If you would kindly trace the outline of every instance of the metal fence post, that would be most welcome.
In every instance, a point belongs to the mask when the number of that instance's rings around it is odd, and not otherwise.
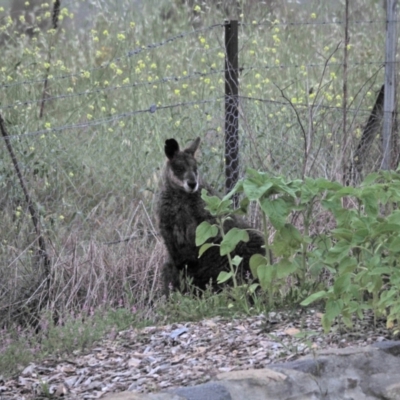
[[[225,23],[225,160],[226,190],[228,193],[234,187],[238,180],[239,176],[239,119],[238,96],[239,91],[238,72],[238,20],[232,20]],[[238,206],[238,199],[236,195],[233,199],[235,208]]]
[[[395,109],[395,66],[396,60],[397,26],[396,10],[397,0],[387,0],[386,8],[387,16],[385,67],[384,101],[383,126],[382,140],[383,146],[383,153],[381,169],[388,170],[391,166],[391,155],[392,157],[391,141]]]

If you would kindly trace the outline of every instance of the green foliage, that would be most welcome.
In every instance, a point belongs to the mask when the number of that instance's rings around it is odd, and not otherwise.
[[[222,256],[227,255],[233,251],[236,247],[236,246],[240,241],[247,242],[248,242],[249,238],[249,236],[246,230],[241,229],[237,228],[233,228],[227,232],[224,236],[222,241],[220,245],[220,255]]]
[[[234,227],[225,233],[225,222],[231,218],[230,215],[233,214],[232,207],[232,201],[227,198],[220,199],[218,196],[208,196],[206,190],[202,189],[202,197],[206,204],[205,208],[215,217],[216,223],[212,224],[206,221],[202,222],[196,229],[196,245],[201,246],[199,250],[199,258],[211,247],[219,246],[221,256],[227,256],[230,269],[229,271],[221,271],[216,281],[220,284],[224,283],[231,279],[235,288],[238,286],[236,278],[237,271],[242,259],[238,256],[232,258],[230,253],[234,250],[239,242],[246,242],[250,239],[246,230]],[[212,242],[206,242],[210,239],[216,238],[219,234],[220,239],[216,243]]]
[[[222,200],[202,194],[207,206],[217,218],[218,224],[200,226],[197,233],[199,245],[208,240],[200,249],[201,255],[209,246],[220,245],[220,254],[228,256],[232,271],[220,274],[219,281],[224,282],[235,277],[235,269],[240,261],[232,262],[230,255],[240,240],[247,241],[246,230],[235,229],[223,234],[221,221],[225,220],[234,212],[230,207],[230,199],[235,193],[245,196],[237,213],[244,213],[250,201],[256,202],[262,212],[264,237],[266,242],[266,255],[256,254],[250,258],[251,272],[258,283],[252,285],[253,292],[257,285],[268,295],[268,307],[273,307],[284,300],[285,294],[282,290],[288,282],[303,289],[298,292],[298,302],[305,306],[317,301],[325,303],[325,313],[322,320],[325,331],[329,331],[336,319],[351,328],[353,315],[363,319],[364,310],[371,310],[375,317],[386,316],[388,327],[393,327],[400,319],[400,274],[398,264],[400,253],[400,211],[395,208],[400,199],[400,174],[396,172],[382,172],[369,175],[359,188],[348,187],[323,179],[287,180],[249,169],[246,177]],[[332,230],[324,229],[310,235],[309,229],[317,207],[332,216]],[[321,274],[330,274],[332,282],[329,286],[317,284]],[[290,222],[290,216],[301,217],[301,230]],[[222,236],[222,241],[219,245],[212,242],[218,235],[218,231]]]
[[[348,326],[352,327],[352,315],[362,318],[364,310],[372,310],[375,317],[383,316],[387,317],[387,327],[392,327],[400,321],[399,275],[398,260],[400,253],[400,239],[399,210],[394,209],[400,200],[400,175],[396,172],[383,172],[372,174],[367,177],[359,188],[345,187],[337,188],[328,193],[322,205],[335,216],[336,228],[331,231],[333,245],[327,252],[323,261],[326,267],[332,272],[334,279],[333,285],[324,291],[315,294],[306,299],[302,304],[307,305],[316,300],[324,299],[326,303],[326,312],[323,318],[324,330],[328,331],[338,316]],[[343,203],[356,205],[356,207],[344,207]]]
[[[258,280],[262,289],[268,293],[269,301],[269,307],[273,307],[283,294],[281,290],[284,286],[289,276],[295,278],[294,281],[304,284],[310,254],[307,247],[311,240],[307,233],[315,197],[322,192],[316,188],[312,180],[292,180],[288,181],[281,177],[273,177],[268,174],[259,172],[252,169],[248,169],[246,178],[236,186],[230,195],[237,193],[244,194],[248,200],[257,202],[263,216],[263,230],[266,247],[266,257],[259,254],[251,256],[250,265],[253,276]],[[294,211],[303,215],[304,232],[302,233],[287,219]],[[268,242],[272,230],[274,233],[272,243]]]
[[[168,302],[164,304],[161,303],[157,305],[157,314],[160,316],[168,323],[184,321],[197,321],[218,316],[231,317],[233,318],[245,315],[257,315],[267,311],[266,308],[263,294],[255,295],[247,286],[227,287],[223,287],[220,292],[214,293],[211,286],[201,293],[189,283],[185,286],[189,288],[189,291],[185,293],[177,291],[171,293]]]

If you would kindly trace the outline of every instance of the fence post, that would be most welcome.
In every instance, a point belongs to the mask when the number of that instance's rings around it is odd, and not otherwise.
[[[392,157],[391,141],[395,109],[395,73],[396,53],[397,33],[396,24],[397,26],[396,10],[397,0],[386,0],[387,25],[386,30],[386,43],[385,66],[384,102],[383,125],[382,141],[383,145],[383,153],[381,169],[388,170],[391,168],[391,155]]]
[[[238,180],[239,176],[239,119],[238,96],[239,91],[238,72],[238,20],[232,20],[225,23],[225,160],[226,190],[228,193],[234,187]],[[238,197],[235,195],[233,199],[234,207],[238,207]]]
[[[11,145],[11,141],[5,126],[5,121],[0,113],[0,132],[4,139],[6,147],[9,153],[10,157],[18,178],[28,207],[34,227],[39,247],[39,257],[43,260],[44,270],[44,275],[47,281],[48,289],[50,285],[50,270],[51,264],[50,259],[46,250],[46,243],[44,238],[41,232],[40,225],[40,219],[38,213],[26,186],[21,170],[14,151]]]

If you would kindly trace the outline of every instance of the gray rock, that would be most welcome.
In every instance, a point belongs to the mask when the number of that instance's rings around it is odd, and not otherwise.
[[[314,377],[299,371],[289,370],[291,372],[286,374],[270,369],[259,369],[255,370],[236,371],[220,374],[216,377],[226,388],[230,393],[233,400],[241,400],[245,399],[260,400],[278,400],[282,399],[299,400],[310,400],[319,399],[320,390]]]
[[[170,392],[181,396],[188,400],[233,400],[228,390],[222,385],[218,383],[211,382],[191,387],[184,387],[176,389]]]
[[[326,359],[306,359],[304,360],[298,360],[290,362],[284,363],[279,363],[271,365],[270,368],[273,369],[279,368],[284,369],[291,369],[306,373],[308,373],[318,377],[323,373],[326,363]]]
[[[372,347],[378,348],[395,356],[400,356],[400,341],[386,341],[382,342],[377,342],[372,345]]]
[[[141,394],[129,392],[117,395],[107,395],[106,400],[240,400],[248,399],[255,400],[388,400],[400,400],[400,342],[389,341],[377,343],[372,346],[361,348],[329,349],[321,351],[312,356],[307,356],[293,362],[271,365],[270,368],[228,372],[217,375],[216,381],[191,387],[183,387],[156,394]],[[116,397],[122,395],[127,397]]]
[[[101,399],[106,400],[187,400],[187,398],[179,396],[175,394],[169,393],[164,393],[166,392],[161,393],[149,394],[137,393],[125,391],[120,393],[110,393]]]

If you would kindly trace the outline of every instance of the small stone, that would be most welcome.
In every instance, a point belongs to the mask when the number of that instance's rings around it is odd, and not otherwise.
[[[33,372],[34,372],[35,366],[34,364],[31,364],[25,368],[22,372],[21,374],[24,376],[32,376]]]

